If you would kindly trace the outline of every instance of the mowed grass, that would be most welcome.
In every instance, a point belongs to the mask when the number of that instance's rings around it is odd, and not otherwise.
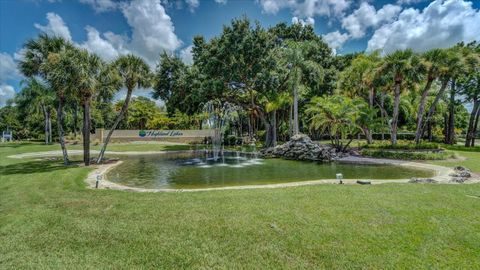
[[[85,187],[84,179],[91,169],[77,166],[64,167],[57,161],[22,160],[6,158],[6,156],[25,152],[50,150],[58,147],[29,144],[0,145],[0,269],[42,268],[73,269],[129,269],[134,268],[167,269],[195,268],[232,269],[344,269],[359,268],[382,269],[480,269],[480,185],[436,185],[392,184],[370,186],[326,185],[293,188],[182,193],[139,193],[103,190],[92,190]],[[457,152],[468,159],[453,165],[464,165],[480,172],[480,153]]]

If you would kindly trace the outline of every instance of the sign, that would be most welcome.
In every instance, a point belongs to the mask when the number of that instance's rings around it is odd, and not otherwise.
[[[139,136],[143,138],[144,137],[180,137],[184,135],[184,134],[182,131],[178,130],[140,130],[139,132]]]
[[[164,141],[179,142],[183,143],[198,142],[202,142],[206,138],[215,136],[215,130],[211,129],[199,130],[144,130],[115,130],[113,133],[111,138],[116,141],[142,141],[147,140]],[[94,135],[97,140],[101,142],[105,139],[105,134],[108,134],[109,130],[97,129]]]

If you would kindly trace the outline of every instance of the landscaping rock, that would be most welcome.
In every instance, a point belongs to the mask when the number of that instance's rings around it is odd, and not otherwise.
[[[456,166],[454,169],[454,172],[448,175],[457,178],[469,178],[471,177],[471,173],[470,170],[464,167],[460,166]]]
[[[452,177],[450,180],[450,182],[455,183],[463,183],[468,180],[468,178],[462,177]]]
[[[275,147],[264,149],[260,151],[260,156],[264,158],[280,157],[281,158],[297,160],[324,161],[331,161],[347,155],[348,154],[342,153],[338,153],[335,148],[327,145],[323,145],[313,142],[307,135],[299,134],[292,137],[289,142]]]
[[[430,178],[416,178],[414,177],[409,180],[409,183],[436,183],[439,182],[435,180]]]

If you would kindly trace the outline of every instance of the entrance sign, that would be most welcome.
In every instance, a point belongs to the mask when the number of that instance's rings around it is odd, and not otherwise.
[[[142,137],[181,137],[183,136],[183,132],[179,130],[140,130],[139,132],[139,136]]]
[[[112,135],[111,139],[115,141],[162,141],[181,142],[185,143],[198,142],[202,142],[206,138],[212,137],[216,132],[212,129],[208,129],[204,130],[115,130]],[[93,136],[102,143],[105,138],[107,133],[108,135],[109,130],[97,129]]]

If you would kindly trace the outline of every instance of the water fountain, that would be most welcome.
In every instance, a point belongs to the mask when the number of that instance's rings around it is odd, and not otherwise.
[[[212,138],[212,150],[213,160],[217,161],[221,152],[224,153],[221,150],[223,140],[225,132],[229,126],[233,121],[237,121],[239,117],[239,111],[242,109],[238,106],[227,102],[222,103],[216,100],[208,101],[204,106],[204,112],[206,113],[207,117],[202,124],[203,127],[215,130],[214,131],[214,135]]]

